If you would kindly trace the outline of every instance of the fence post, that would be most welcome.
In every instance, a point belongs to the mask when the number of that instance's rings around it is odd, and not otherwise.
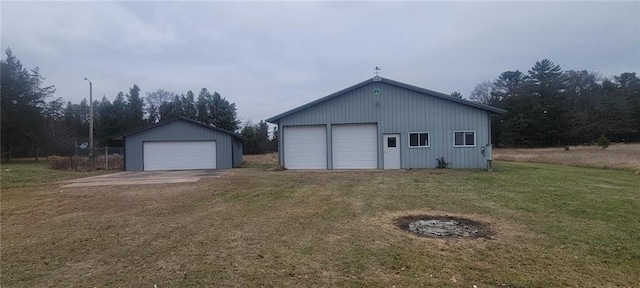
[[[109,170],[108,157],[108,147],[105,147],[105,169],[108,170]]]

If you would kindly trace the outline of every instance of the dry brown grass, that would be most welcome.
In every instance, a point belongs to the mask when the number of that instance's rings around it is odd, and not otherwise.
[[[248,168],[258,168],[272,170],[276,170],[278,166],[278,153],[277,152],[273,153],[262,154],[250,155],[243,155],[243,161],[241,167]]]
[[[252,164],[260,163],[261,164],[265,163],[274,164],[272,163],[277,163],[277,158],[278,154],[276,153],[269,153],[265,154],[247,155],[243,156],[245,162]]]
[[[604,150],[598,146],[570,146],[569,152],[562,148],[515,149],[505,149],[507,148],[494,149],[493,156],[494,160],[505,161],[532,162],[556,164],[583,167],[589,167],[613,169],[628,169],[640,171],[640,144],[614,144]]]
[[[499,162],[493,172],[444,170],[308,172],[289,171],[271,172],[258,168],[233,169],[220,178],[178,184],[60,188],[57,183],[34,186],[15,186],[2,189],[1,214],[2,219],[1,250],[2,287],[258,287],[496,287],[639,287],[640,258],[638,177],[628,171],[579,168],[532,163],[511,163]],[[394,219],[411,214],[447,215],[467,218],[487,223],[496,234],[492,239],[463,239],[454,241],[416,237],[398,228]]]

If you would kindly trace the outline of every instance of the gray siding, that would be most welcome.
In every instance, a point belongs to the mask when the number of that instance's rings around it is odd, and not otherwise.
[[[212,140],[216,140],[216,163],[217,169],[223,169],[234,168],[234,164],[242,161],[242,145],[238,148],[235,148],[232,144],[240,141],[232,135],[209,129],[183,121],[178,120],[134,134],[124,137],[125,153],[125,163],[127,171],[143,170],[143,142],[148,141],[191,141]],[[236,153],[237,149],[240,151],[239,156]]]
[[[437,162],[436,158],[443,157],[450,163],[452,168],[487,168],[487,161],[491,155],[489,123],[488,111],[420,93],[383,82],[373,82],[364,86],[290,115],[286,116],[279,120],[279,132],[285,126],[322,124],[327,125],[327,147],[329,168],[333,167],[331,161],[331,125],[349,123],[378,123],[378,157],[379,168],[384,168],[382,139],[382,135],[397,133],[401,135],[401,168],[434,168]],[[453,147],[453,131],[476,131],[476,145],[472,147]],[[430,132],[430,148],[409,148],[409,132]],[[381,88],[381,93],[377,96],[373,92],[373,88]],[[481,152],[483,147],[486,151],[484,157]],[[284,161],[280,152],[280,161]],[[280,151],[284,148],[280,146]]]
[[[237,167],[242,163],[243,159],[243,148],[242,141],[238,140],[239,139],[234,139],[233,142],[233,167]]]

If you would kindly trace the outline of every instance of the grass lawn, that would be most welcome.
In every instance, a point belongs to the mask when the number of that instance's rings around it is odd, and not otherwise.
[[[325,172],[267,171],[264,164],[249,164],[247,168],[233,169],[221,178],[201,180],[197,183],[129,186],[61,188],[55,184],[2,188],[1,285],[8,287],[75,286],[120,286],[165,287],[198,286],[252,286],[305,287],[310,286],[379,287],[474,287],[566,287],[640,287],[640,177],[631,171],[583,168],[534,163],[496,162],[494,172],[443,170]],[[460,216],[488,223],[495,233],[493,239],[445,240],[414,237],[393,225],[395,217],[417,213]]]
[[[0,169],[1,181],[0,188],[6,188],[20,186],[30,186],[48,184],[53,182],[83,177],[93,176],[120,171],[113,171],[97,170],[89,172],[67,171],[55,170],[49,169],[49,162],[46,160],[33,161],[29,160],[16,160],[12,162],[0,164]]]

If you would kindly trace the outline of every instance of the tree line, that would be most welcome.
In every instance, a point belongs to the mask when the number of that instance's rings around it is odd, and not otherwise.
[[[495,145],[505,147],[544,147],[583,144],[591,144],[603,135],[613,142],[640,142],[640,80],[635,73],[625,73],[609,78],[599,76],[596,72],[565,70],[548,59],[538,61],[526,74],[518,70],[502,72],[495,80],[482,82],[474,88],[469,98],[473,101],[505,109],[507,113],[492,116],[492,141]],[[80,143],[87,142],[89,126],[89,103],[85,98],[79,103],[66,102],[60,97],[48,102],[47,98],[54,97],[55,86],[43,86],[44,79],[37,67],[30,70],[25,68],[11,50],[6,49],[6,58],[1,61],[0,97],[1,101],[1,148],[6,160],[11,156],[32,156],[37,149],[43,154],[56,153],[68,154]],[[181,116],[234,132],[238,132],[245,137],[244,151],[249,155],[277,151],[278,132],[276,127],[270,134],[268,124],[262,120],[257,125],[247,121],[243,126],[237,118],[236,105],[217,93],[202,87],[197,96],[191,91],[181,94],[159,89],[142,96],[140,87],[134,83],[127,93],[119,92],[112,102],[105,95],[99,100],[94,100],[94,131],[96,146],[118,145],[113,138],[124,133],[146,125]],[[453,91],[452,97],[462,97],[461,93]]]
[[[563,71],[561,67],[547,59],[536,62],[532,68],[525,73],[518,70],[502,72],[495,80],[482,82],[473,89],[470,100],[505,109],[508,113],[492,116],[492,144],[504,147],[546,147],[570,145],[593,144],[599,137],[604,136],[614,142],[640,142],[640,80],[635,73],[625,73],[609,78],[599,76],[596,72],[568,70]]]
[[[9,161],[11,156],[34,156],[34,149],[43,154],[55,153],[62,154],[71,154],[75,149],[76,145],[88,141],[90,105],[86,98],[78,103],[65,102],[61,96],[49,102],[45,101],[54,95],[55,90],[54,86],[43,87],[43,77],[37,68],[29,70],[24,67],[11,50],[6,49],[6,58],[2,60],[0,89],[1,107],[1,147],[4,158]],[[105,146],[122,145],[113,141],[115,137],[146,125],[180,116],[185,117],[223,129],[234,132],[239,131],[240,122],[237,118],[236,105],[227,100],[217,92],[212,93],[206,88],[202,88],[196,98],[192,91],[180,95],[161,89],[146,93],[146,97],[142,96],[140,87],[135,84],[125,93],[120,91],[112,102],[104,95],[101,100],[94,100],[94,129],[95,147]]]

